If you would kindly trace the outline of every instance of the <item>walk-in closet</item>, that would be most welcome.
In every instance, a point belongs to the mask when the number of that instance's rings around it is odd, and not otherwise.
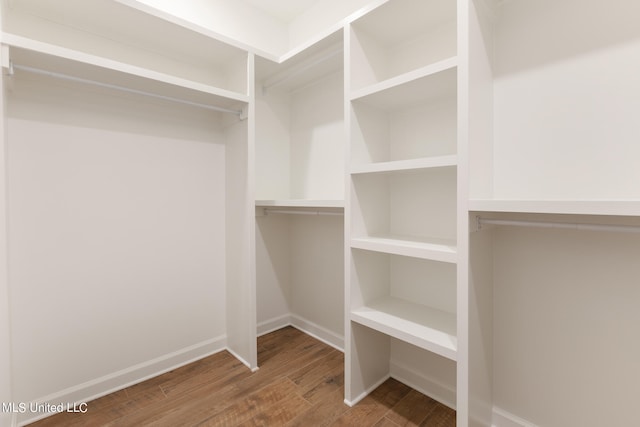
[[[435,400],[449,421],[460,427],[640,426],[634,400],[640,393],[640,167],[640,78],[640,2],[632,0],[226,0],[1,0],[0,308],[0,427],[20,427],[52,415],[45,410],[30,411],[30,403],[89,402],[112,395],[121,399],[129,388],[205,359],[246,382],[230,391],[253,393],[251,376],[261,372],[260,355],[278,355],[277,343],[292,342],[282,358],[327,362],[326,388],[341,395],[321,424],[339,423],[337,414],[379,398],[380,390],[414,390]],[[285,373],[276,358],[267,359],[269,372]],[[292,392],[301,385],[289,378],[276,385]],[[300,393],[290,403],[311,404],[312,398]],[[214,370],[194,368],[205,380]]]

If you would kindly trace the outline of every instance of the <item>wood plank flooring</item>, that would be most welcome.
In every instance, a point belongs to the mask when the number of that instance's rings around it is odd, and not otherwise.
[[[31,424],[35,427],[66,426],[253,426],[364,426],[386,427],[409,426],[444,427],[455,426],[455,411],[392,379],[388,380],[358,404],[351,408],[344,404],[343,369],[344,358],[341,352],[291,327],[287,327],[258,338],[258,358],[260,369],[253,374],[235,358],[225,351],[88,403],[87,414],[61,413]]]

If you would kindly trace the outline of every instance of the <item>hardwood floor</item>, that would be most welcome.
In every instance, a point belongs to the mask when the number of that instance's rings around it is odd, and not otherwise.
[[[88,403],[86,414],[60,413],[30,425],[36,427],[63,426],[321,426],[371,426],[382,427],[415,426],[444,427],[455,426],[455,411],[392,379],[388,380],[358,404],[351,408],[344,404],[343,371],[344,358],[342,353],[291,327],[288,327],[258,338],[258,358],[260,369],[253,373],[225,351]]]

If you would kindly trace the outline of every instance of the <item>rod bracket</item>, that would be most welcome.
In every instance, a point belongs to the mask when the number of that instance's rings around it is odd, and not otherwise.
[[[238,118],[242,121],[247,120],[248,116],[248,105],[244,105],[240,110],[238,114]]]

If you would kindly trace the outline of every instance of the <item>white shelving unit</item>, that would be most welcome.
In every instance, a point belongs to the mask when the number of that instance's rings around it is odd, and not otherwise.
[[[347,44],[350,75],[346,95],[346,118],[350,141],[347,257],[349,261],[346,315],[347,345],[346,350],[346,402],[353,405],[389,376],[403,376],[395,372],[396,366],[408,366],[422,378],[432,378],[429,366],[412,364],[411,355],[416,347],[455,366],[458,357],[457,318],[457,265],[459,258],[457,247],[458,188],[457,124],[458,72],[456,3],[449,1],[392,0],[350,24]],[[447,378],[449,389],[455,389],[456,378]],[[445,402],[444,396],[433,396]]]
[[[455,361],[457,348],[456,329],[456,322],[455,315],[444,311],[434,309],[393,297],[383,297],[351,312],[351,320],[375,330],[380,331],[390,336]]]
[[[66,49],[96,60],[105,68],[118,69],[122,63],[126,71],[137,70],[131,74],[141,74],[154,80],[163,81],[154,77],[162,74],[183,82],[185,87],[196,85],[200,88],[216,88],[215,91],[238,93],[248,95],[248,83],[247,52],[197,32],[150,15],[115,1],[99,0],[84,1],[72,0],[61,3],[53,3],[41,0],[21,0],[9,3],[6,8],[9,16],[2,30],[6,33]]]
[[[172,101],[198,107],[246,117],[246,106],[249,100],[248,95],[223,89],[161,72],[48,43],[9,33],[2,33],[2,42],[6,50],[4,67],[11,73],[18,72],[28,72],[129,93],[148,96],[165,101]]]
[[[257,151],[256,176],[256,198],[263,204],[270,200],[281,206],[293,206],[322,207],[328,203],[333,207],[343,204],[344,196],[344,138],[342,109],[343,79],[343,37],[340,31],[325,38],[281,64],[262,59],[258,60],[256,74],[258,127],[256,146]]]
[[[639,5],[633,2],[563,1],[509,2],[469,1],[466,42],[469,53],[469,208],[472,227],[477,216],[502,221],[504,225],[491,225],[471,234],[468,286],[473,295],[469,305],[469,398],[472,417],[483,425],[635,425],[640,419],[626,396],[636,394],[640,371],[625,355],[638,353],[640,348],[625,326],[639,322],[626,302],[638,302],[637,269],[627,261],[636,254],[639,241],[637,233],[640,194],[636,184],[640,178],[635,160],[639,154],[637,141],[640,125],[633,116],[640,90],[635,74],[640,68],[639,31],[632,17],[640,13]],[[608,359],[592,346],[595,341],[605,348],[614,358]],[[610,389],[627,390],[615,396],[591,391]],[[580,408],[594,408],[587,415]],[[528,405],[535,395],[536,405]]]
[[[391,376],[456,409],[457,426],[598,425],[640,425],[634,398],[640,394],[638,289],[640,230],[640,121],[636,118],[640,96],[640,3],[629,0],[383,0],[321,3],[295,19],[277,23],[256,9],[243,25],[214,29],[161,2],[118,0],[2,0],[1,44],[4,188],[0,202],[5,207],[8,279],[0,282],[11,312],[2,321],[0,336],[13,386],[0,388],[3,399],[81,401],[226,347],[252,369],[257,368],[256,335],[291,324],[345,351],[345,403],[353,405]],[[39,316],[71,344],[86,328],[82,350],[70,356],[32,320]],[[111,325],[114,306],[137,335],[115,334]],[[78,291],[53,304],[45,296],[53,288]],[[159,314],[169,307],[183,309],[171,322]],[[119,357],[108,357],[116,346],[99,347],[119,340]],[[86,303],[96,297],[104,314]],[[288,39],[301,44],[284,53]],[[99,150],[118,146],[121,156]],[[86,244],[87,231],[102,237]],[[231,12],[251,9],[242,1]],[[91,358],[96,366],[75,369]],[[142,200],[142,210],[125,211]],[[54,182],[59,192],[42,190]],[[115,265],[127,249],[130,258]],[[159,338],[141,343],[140,335]],[[260,46],[244,45],[258,37]]]
[[[46,244],[52,237],[45,232],[29,237],[34,225],[68,228],[68,238],[56,241],[56,254],[46,254],[46,262],[32,254],[27,264],[43,262],[51,275],[42,279],[21,268],[20,254],[12,258],[12,306],[17,307],[12,319],[13,336],[32,338],[14,340],[11,351],[16,359],[12,373],[18,385],[12,396],[21,401],[80,401],[112,391],[113,387],[136,382],[226,347],[251,369],[257,368],[255,305],[254,249],[253,150],[250,134],[254,123],[252,104],[254,55],[110,0],[55,2],[24,0],[3,5],[2,47],[4,122],[3,144],[15,153],[9,163],[11,192],[18,197],[9,212],[14,220],[9,232],[17,246],[33,237]],[[80,322],[83,330],[91,330],[72,354],[61,352],[59,342],[40,339],[32,314],[46,317],[48,326],[62,331],[61,342],[73,340]],[[136,337],[106,329],[98,307],[93,298],[115,310]],[[20,213],[41,202],[40,185],[32,186],[30,180],[50,182],[59,195],[48,201],[48,212],[27,217]],[[222,208],[211,209],[210,201],[198,199],[199,208],[185,211],[183,207],[205,195],[221,200]],[[20,166],[28,152],[41,167],[27,175]],[[196,238],[189,234],[203,212],[212,213]],[[167,324],[158,305],[170,304],[177,315]],[[61,290],[54,298],[33,299],[28,295],[45,293],[53,286]],[[30,382],[33,374],[44,377],[54,363],[57,370],[47,381]],[[74,375],[88,358],[102,361]],[[126,249],[117,239],[132,226]],[[25,423],[38,414],[18,414],[17,423]],[[163,336],[162,343],[138,339],[142,336]],[[120,208],[149,213],[142,221],[138,212],[116,213]],[[107,266],[94,262],[109,250]],[[202,279],[220,283],[214,288],[201,286]],[[57,161],[46,161],[55,152],[66,154]],[[180,269],[180,282],[171,279],[175,267]],[[30,357],[35,353],[47,355],[47,361]],[[79,265],[73,268],[63,268],[70,259]],[[156,268],[140,268],[145,262],[156,263]],[[194,222],[174,229],[181,220]],[[211,257],[204,262],[197,258],[204,253]],[[194,170],[182,168],[191,161]],[[177,200],[169,206],[162,205],[167,200]],[[220,260],[212,268],[211,258]]]
[[[456,263],[457,257],[456,243],[455,239],[419,239],[409,236],[390,236],[384,237],[368,236],[366,237],[356,237],[351,239],[351,247],[354,248],[405,256],[450,263]]]
[[[259,334],[290,324],[340,349],[344,347],[343,329],[344,291],[343,267],[345,142],[343,105],[344,99],[343,33],[339,30],[279,64],[263,59],[257,60],[256,75],[256,214],[258,325]]]

